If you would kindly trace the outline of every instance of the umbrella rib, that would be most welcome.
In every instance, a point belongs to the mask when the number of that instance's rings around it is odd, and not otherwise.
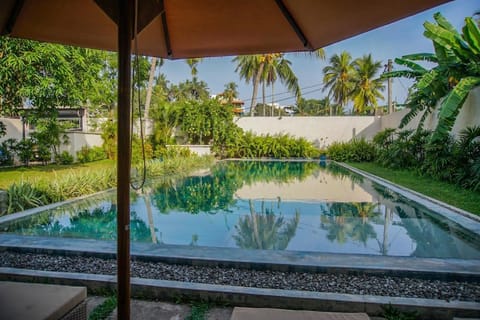
[[[313,50],[312,46],[301,29],[284,3],[283,0],[275,0],[276,3],[280,10],[283,14],[286,19],[295,32],[305,48],[309,50]]]
[[[9,34],[12,32],[15,25],[18,17],[22,9],[24,4],[24,0],[17,0],[14,5],[12,9],[4,30],[2,30],[1,35],[4,35]]]
[[[173,53],[172,50],[171,46],[170,39],[166,17],[166,13],[165,9],[164,2],[165,1],[161,0],[160,4],[161,8],[161,13],[160,11],[161,16],[163,29],[164,33],[164,39],[168,57],[171,58]]]

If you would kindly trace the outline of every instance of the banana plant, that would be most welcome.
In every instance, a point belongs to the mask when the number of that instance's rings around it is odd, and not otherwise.
[[[439,111],[439,120],[436,128],[432,136],[432,141],[439,141],[449,134],[462,107],[468,95],[472,90],[480,85],[480,29],[471,17],[467,17],[461,34],[438,12],[434,16],[436,23],[424,22],[424,36],[433,41],[435,54],[419,54],[404,56],[394,61],[398,64],[408,68],[403,70],[385,73],[382,77],[404,77],[416,79],[415,83],[410,89],[407,105],[410,109],[400,124],[401,129],[420,113],[423,112],[419,125],[420,130],[426,118],[438,105]],[[417,61],[427,61],[437,64],[431,70],[420,65]]]

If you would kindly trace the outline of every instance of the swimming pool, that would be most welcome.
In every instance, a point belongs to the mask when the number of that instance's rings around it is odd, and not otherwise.
[[[177,245],[312,252],[436,258],[480,259],[480,237],[476,233],[432,210],[364,177],[335,164],[300,161],[296,162],[274,161],[224,161],[215,166],[212,170],[180,180],[160,179],[149,183],[142,193],[132,193],[131,216],[131,237],[133,241]],[[29,236],[40,236],[64,238],[84,238],[104,240],[114,240],[116,236],[116,216],[114,191],[47,210],[16,221],[0,224],[0,232]]]

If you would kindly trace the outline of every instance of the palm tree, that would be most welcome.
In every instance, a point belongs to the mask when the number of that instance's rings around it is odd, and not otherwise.
[[[197,67],[199,63],[204,59],[200,58],[190,58],[185,60],[188,65],[190,68],[192,77],[192,81],[196,82],[195,81],[197,77],[198,71]]]
[[[228,103],[232,103],[232,101],[238,97],[238,87],[236,83],[234,82],[230,82],[226,84],[225,83],[225,88],[222,94],[221,94],[223,98],[227,100]]]
[[[272,116],[274,116],[274,84],[278,78],[285,86],[286,84],[288,90],[294,93],[298,102],[301,97],[301,91],[298,83],[298,79],[295,74],[291,68],[291,62],[282,54],[269,54],[264,56],[264,60],[265,66],[263,72],[262,81],[271,86],[272,90],[272,105],[271,103],[272,111]]]
[[[338,104],[341,111],[350,99],[353,84],[352,82],[354,71],[351,61],[351,56],[348,52],[344,51],[339,55],[335,54],[330,59],[330,65],[323,68],[324,77],[323,78],[323,82],[325,85],[324,90],[329,89],[328,95]],[[332,107],[330,115],[333,115],[333,109]]]
[[[369,54],[357,59],[352,63],[355,71],[353,82],[354,84],[352,93],[353,97],[353,106],[354,112],[361,114],[376,112],[378,107],[377,98],[383,98],[381,92],[384,88],[383,80],[377,77],[377,74],[382,66],[381,61],[373,61],[371,54]]]
[[[264,64],[260,62],[260,55],[244,55],[235,57],[232,61],[236,62],[237,66],[234,72],[239,72],[240,78],[245,80],[248,84],[251,80],[253,84],[253,89],[250,107],[250,116],[253,116],[254,108],[260,80],[261,73],[263,72]]]

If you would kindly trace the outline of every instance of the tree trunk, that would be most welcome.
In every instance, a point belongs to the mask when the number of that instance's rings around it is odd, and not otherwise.
[[[259,67],[256,74],[253,85],[253,91],[252,95],[250,112],[250,116],[253,116],[254,108],[256,100],[258,90],[258,86],[260,82],[261,76],[263,72],[264,66],[264,62],[262,62]]]
[[[153,88],[154,76],[155,76],[156,62],[157,58],[153,57],[151,61],[151,66],[149,76],[149,80],[146,94],[145,107],[144,117],[146,121],[149,119],[149,110]]]
[[[262,110],[263,108],[263,117],[265,117],[266,113],[265,107],[266,103],[265,96],[265,81],[262,81],[262,94],[263,98],[262,100],[263,106]]]

